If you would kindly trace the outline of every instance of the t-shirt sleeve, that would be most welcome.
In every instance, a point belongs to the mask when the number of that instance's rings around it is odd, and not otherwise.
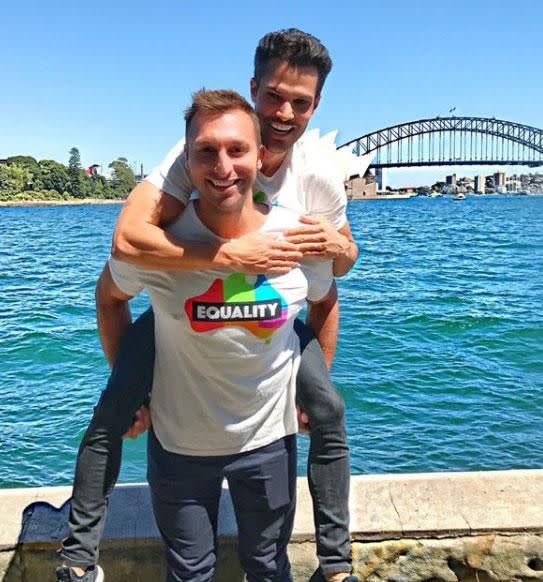
[[[308,206],[308,213],[314,216],[321,216],[329,220],[338,230],[344,226],[347,221],[346,213],[347,199],[342,175],[338,169],[332,167],[326,168],[321,167],[318,171],[315,169],[307,174],[304,186],[310,203]]]
[[[176,144],[168,153],[162,162],[152,170],[152,171],[145,179],[159,189],[173,196],[186,205],[187,205],[194,187],[188,175],[185,165],[185,157],[184,148],[185,140],[183,139]]]
[[[308,282],[308,291],[307,300],[317,302],[323,299],[329,291],[334,280],[333,273],[333,261],[322,261],[314,259],[306,259],[300,264]]]
[[[137,266],[109,257],[108,263],[112,278],[117,287],[124,293],[131,296],[135,296],[143,290],[143,285],[141,281],[140,272]]]

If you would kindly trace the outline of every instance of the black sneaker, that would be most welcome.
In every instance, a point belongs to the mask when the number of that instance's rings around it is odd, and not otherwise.
[[[104,573],[100,566],[97,566],[87,569],[83,576],[77,576],[71,568],[64,566],[58,567],[56,570],[57,582],[104,582]]]
[[[309,580],[309,582],[326,582],[326,579],[323,574],[320,568],[318,568],[313,574]],[[343,578],[342,582],[360,582],[358,577],[354,575],[350,575]]]

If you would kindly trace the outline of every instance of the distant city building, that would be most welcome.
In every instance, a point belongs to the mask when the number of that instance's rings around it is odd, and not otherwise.
[[[356,198],[380,198],[379,194],[387,194],[388,199],[390,194],[394,194],[398,197],[406,197],[411,195],[426,196],[434,196],[438,194],[453,195],[459,193],[465,193],[490,194],[494,193],[505,194],[509,193],[530,194],[543,194],[543,173],[518,174],[514,173],[508,176],[505,172],[497,172],[486,176],[482,175],[457,177],[456,173],[445,177],[445,181],[437,181],[431,185],[406,186],[394,189],[388,187],[384,190],[380,190],[377,183],[376,196],[372,190],[373,182],[378,180],[368,171],[363,182],[353,182],[352,178],[346,185],[349,197]]]
[[[504,172],[497,172],[493,174],[494,180],[494,184],[496,188],[505,187],[506,183],[506,173]]]
[[[505,185],[506,187],[506,191],[509,192],[520,192],[523,190],[522,187],[522,183],[520,180],[516,179],[511,179],[507,180]]]
[[[479,175],[475,177],[475,182],[474,189],[475,193],[480,193],[484,194],[486,190],[486,184],[485,177],[481,175]]]

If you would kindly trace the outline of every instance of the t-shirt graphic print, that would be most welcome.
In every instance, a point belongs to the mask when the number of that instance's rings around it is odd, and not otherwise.
[[[245,329],[258,338],[268,341],[271,335],[286,322],[288,314],[288,306],[284,298],[273,286],[265,275],[258,275],[254,283],[249,282],[246,275],[242,273],[233,273],[225,279],[218,278],[213,281],[207,291],[197,296],[187,299],[185,303],[185,311],[193,331],[200,332],[206,332],[228,326],[237,326]]]

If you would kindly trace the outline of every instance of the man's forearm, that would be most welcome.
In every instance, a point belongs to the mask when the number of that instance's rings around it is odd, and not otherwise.
[[[121,339],[126,329],[131,324],[131,315],[128,303],[105,306],[97,305],[97,317],[98,331],[100,340],[104,354],[111,368],[116,358]]]
[[[131,324],[131,314],[128,299],[112,293],[113,284],[109,268],[106,264],[98,280],[95,293],[97,325],[100,340],[104,354],[111,368],[112,367],[117,355],[121,339],[126,329]]]
[[[111,253],[115,259],[134,264],[144,268],[170,271],[207,269],[212,268],[229,268],[248,273],[284,273],[296,266],[302,255],[294,244],[278,240],[272,235],[255,232],[227,242],[203,243],[187,240],[179,240],[163,229],[168,225],[175,221],[185,209],[185,205],[174,197],[160,191],[150,183],[143,181],[135,187],[129,196],[119,216],[114,233]]]
[[[326,298],[322,302],[314,304],[309,303],[307,314],[307,325],[312,329],[316,336],[322,349],[326,365],[329,369],[332,364],[336,348],[337,338],[339,323],[339,306],[335,281],[332,287]]]
[[[173,197],[159,190],[150,183],[143,181],[134,188],[122,209],[114,230],[111,253],[114,258],[149,269],[166,270],[190,270],[229,266],[226,253],[221,253],[222,244],[204,244],[192,241],[180,241],[164,230],[165,226],[176,220],[185,209],[185,204]]]
[[[227,243],[201,243],[194,241],[180,241],[158,226],[146,223],[132,230],[129,237],[124,233],[118,233],[114,238],[112,249],[112,256],[117,259],[150,269],[165,270],[191,270],[229,267]]]

